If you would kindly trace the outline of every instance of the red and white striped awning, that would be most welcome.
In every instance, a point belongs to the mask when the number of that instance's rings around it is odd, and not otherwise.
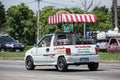
[[[62,23],[62,15],[61,14],[57,14],[53,16],[50,16],[48,19],[48,24],[55,24]]]
[[[53,24],[66,23],[72,23],[77,22],[75,23],[82,22],[96,22],[96,15],[92,14],[57,14],[53,16],[50,16],[48,19],[48,24]]]

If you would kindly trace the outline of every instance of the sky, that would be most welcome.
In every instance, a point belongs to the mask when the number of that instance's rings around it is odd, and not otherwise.
[[[73,7],[78,7],[82,9],[84,8],[82,4],[83,2],[84,4],[84,0],[41,0],[40,5],[40,9],[44,8],[46,6],[55,6],[55,8],[62,8],[66,7],[70,8]],[[0,0],[4,6],[6,10],[10,7],[14,5],[16,5],[16,6],[21,3],[25,3],[28,7],[29,5],[29,8],[33,10],[35,13],[38,9],[38,4],[36,0]],[[107,8],[111,8],[112,4],[112,0],[93,0],[94,2],[93,1],[93,6],[91,7],[91,11],[94,7],[95,6],[104,6],[104,4]],[[92,0],[86,0],[88,5],[89,5]]]

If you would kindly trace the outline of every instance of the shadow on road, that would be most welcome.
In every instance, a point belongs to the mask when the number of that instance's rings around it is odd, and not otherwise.
[[[93,72],[95,71],[91,71],[88,69],[68,69],[67,72]],[[58,70],[57,70],[53,68],[54,69],[36,69],[33,71],[48,71],[46,72],[50,71],[55,72],[57,71],[58,73]],[[100,71],[107,71],[104,69],[98,69],[97,72]]]

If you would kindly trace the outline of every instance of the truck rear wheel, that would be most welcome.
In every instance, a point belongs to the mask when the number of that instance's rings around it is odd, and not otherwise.
[[[59,57],[61,58],[58,58],[56,69],[57,69],[62,72],[68,71],[67,70],[68,66],[64,57]]]
[[[35,66],[33,62],[33,61],[32,57],[27,57],[25,64],[27,70],[34,70]]]
[[[96,71],[98,69],[99,65],[99,63],[89,63],[88,66],[89,70],[94,71]]]

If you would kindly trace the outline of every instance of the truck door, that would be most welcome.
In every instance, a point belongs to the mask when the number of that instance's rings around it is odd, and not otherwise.
[[[111,52],[116,52],[117,50],[117,48],[118,44],[116,39],[111,39],[108,46],[108,51]]]
[[[117,42],[117,52],[120,52],[120,39],[118,38],[116,38]]]
[[[52,36],[53,35],[49,35],[47,36],[46,36],[39,42],[37,50],[37,54],[35,55],[37,55],[37,59],[39,63],[45,64],[49,62],[48,59],[48,58],[50,55],[50,47]]]

